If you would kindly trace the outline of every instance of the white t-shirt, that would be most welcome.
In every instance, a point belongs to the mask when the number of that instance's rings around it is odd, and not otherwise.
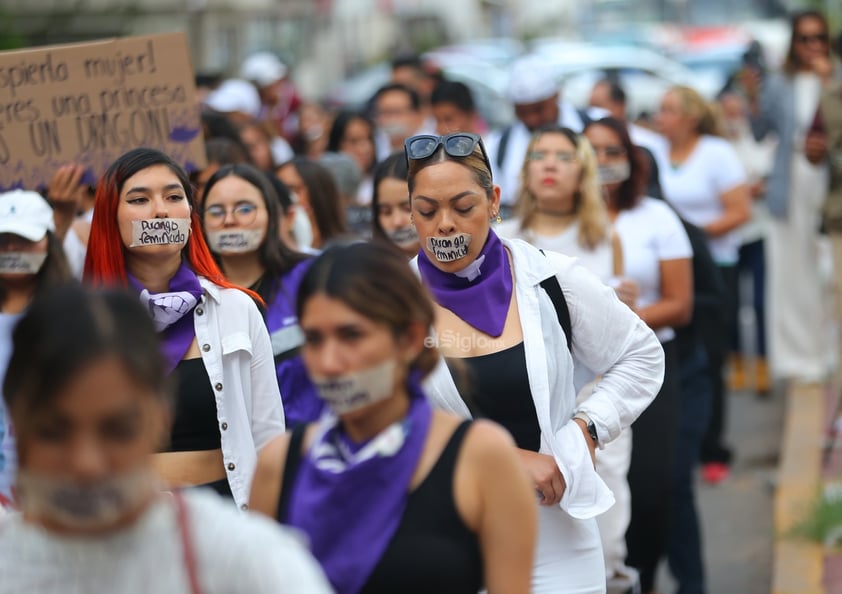
[[[744,169],[736,153],[727,140],[712,136],[702,136],[691,154],[683,164],[674,168],[670,162],[668,148],[655,152],[660,172],[660,179],[664,195],[684,219],[697,226],[702,227],[720,218],[724,211],[720,196],[747,182]],[[738,251],[741,241],[739,228],[724,235],[707,240],[715,263],[722,265],[734,265],[738,259]]]
[[[522,239],[542,250],[555,252],[577,258],[582,265],[604,282],[608,282],[614,275],[614,260],[610,233],[606,235],[606,239],[593,249],[589,249],[579,244],[579,224],[576,220],[566,229],[559,234],[554,236],[540,235],[530,230],[521,230],[519,220],[508,220],[496,226],[495,230],[499,236]]]
[[[189,576],[183,561],[183,547],[173,502],[169,497],[162,497],[130,528],[105,537],[89,538],[58,536],[25,522],[19,514],[8,515],[0,524],[0,594],[105,594],[190,593]],[[332,592],[321,570],[296,537],[270,519],[251,514],[243,514],[211,493],[191,491],[184,494],[199,583],[204,594],[269,594],[284,593],[318,594]]]
[[[646,196],[632,209],[620,211],[614,223],[615,230],[619,234],[623,247],[624,275],[638,282],[640,292],[637,303],[639,307],[646,307],[661,300],[661,285],[660,262],[670,260],[692,258],[693,253],[689,239],[679,218],[666,203]],[[673,328],[665,327],[655,331],[660,341],[665,342],[675,337]]]

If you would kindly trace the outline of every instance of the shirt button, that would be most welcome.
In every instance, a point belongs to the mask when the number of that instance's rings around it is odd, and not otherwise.
[[[196,308],[196,314],[200,316],[204,314],[204,312],[203,308],[199,307],[200,308]]]
[[[228,426],[227,422],[223,422],[221,425],[221,429],[224,431],[227,430]]]
[[[203,344],[202,349],[204,352],[208,352],[211,350],[211,346],[210,345],[206,343],[207,344]]]
[[[216,383],[214,387],[216,389],[214,390],[220,391],[224,388],[223,387],[222,383]]]
[[[227,466],[228,470],[231,471],[235,470],[235,468],[236,468],[234,463],[229,463]]]
[[[242,504],[241,506],[241,510],[246,511],[249,509],[248,505],[246,504]]]

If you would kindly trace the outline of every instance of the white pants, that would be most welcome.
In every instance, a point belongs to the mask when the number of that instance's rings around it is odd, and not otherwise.
[[[625,536],[631,518],[630,499],[630,490],[628,482],[628,474],[632,450],[632,428],[626,428],[615,440],[596,452],[596,471],[614,494],[615,503],[609,510],[597,517],[598,526],[603,546],[606,573],[609,577],[617,571],[624,570],[627,551]]]

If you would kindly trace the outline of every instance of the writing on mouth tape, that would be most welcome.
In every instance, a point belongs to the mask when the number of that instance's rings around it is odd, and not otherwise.
[[[45,262],[47,255],[46,253],[12,252],[0,252],[0,274],[37,274]]]
[[[182,245],[186,243],[190,226],[190,218],[157,218],[155,219],[144,219],[132,221],[132,241],[129,247],[138,247],[174,244]]]
[[[439,262],[451,262],[462,258],[467,255],[469,246],[471,241],[471,235],[465,233],[462,233],[447,237],[428,237],[427,244],[429,250]]]

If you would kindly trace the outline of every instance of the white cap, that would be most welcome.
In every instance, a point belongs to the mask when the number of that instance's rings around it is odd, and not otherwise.
[[[30,241],[37,242],[44,238],[47,232],[55,230],[52,208],[41,195],[32,191],[14,190],[0,194],[0,233],[8,233],[17,235]]]
[[[282,79],[286,76],[288,70],[286,66],[277,56],[268,51],[264,51],[253,54],[245,59],[240,68],[240,76],[262,87],[268,86]]]
[[[223,113],[239,112],[247,114],[255,118],[259,116],[261,105],[261,100],[258,92],[252,83],[241,79],[227,79],[215,89],[209,92],[205,100],[205,105],[216,111]]]
[[[507,97],[513,104],[531,104],[546,100],[558,94],[560,90],[560,86],[551,66],[544,60],[537,56],[527,56],[518,60],[512,65],[510,77],[506,92]]]

